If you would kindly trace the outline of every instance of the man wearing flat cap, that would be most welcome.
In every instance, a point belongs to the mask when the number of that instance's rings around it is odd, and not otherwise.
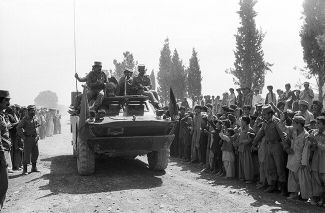
[[[314,119],[314,117],[312,113],[308,110],[309,104],[306,100],[299,100],[299,110],[297,114],[298,115],[303,116],[305,119],[305,124],[306,126],[310,124],[310,121]]]
[[[282,193],[284,196],[286,192],[286,181],[287,181],[286,177],[285,164],[283,152],[283,146],[286,142],[285,136],[282,130],[280,129],[279,124],[280,120],[274,116],[274,112],[271,105],[265,105],[262,109],[262,116],[265,121],[263,122],[262,126],[257,133],[256,137],[254,138],[253,145],[256,146],[262,139],[264,137],[267,152],[266,155],[267,163],[267,168],[266,170],[268,174],[270,182],[270,186],[266,190],[266,192],[274,192],[276,189],[276,182],[280,182],[279,183],[281,187]]]
[[[139,65],[138,68],[138,72],[139,72],[138,76],[134,78],[133,82],[133,86],[138,95],[143,95],[148,96],[151,103],[157,108],[159,108],[159,103],[158,96],[157,92],[151,89],[152,86],[151,83],[150,79],[148,75],[145,75],[146,71],[145,65]]]
[[[7,164],[5,156],[5,152],[9,151],[8,150],[8,146],[6,149],[6,146],[11,144],[10,136],[9,131],[10,125],[6,120],[5,110],[10,106],[10,96],[9,91],[4,90],[0,90],[0,136],[1,134],[0,143],[0,213],[3,206],[5,200],[6,194],[8,187],[8,177]]]
[[[102,71],[102,63],[97,61],[95,61],[93,66],[92,67],[92,71],[89,72],[86,77],[80,78],[76,72],[75,77],[79,82],[86,82],[87,87],[88,89],[87,94],[88,100],[90,103],[90,108],[96,112],[97,112],[100,106],[101,106],[103,95],[102,91],[105,89],[105,83],[107,83],[107,78],[106,74]],[[75,109],[76,107],[77,111],[80,107],[82,93],[79,98],[77,98]]]
[[[311,107],[314,96],[314,92],[313,91],[309,86],[309,82],[304,82],[304,90],[302,90],[299,96],[300,100],[304,100],[308,102],[309,106],[309,108]]]
[[[35,105],[30,105],[27,107],[28,113],[19,123],[17,127],[17,132],[19,136],[23,139],[24,147],[23,171],[23,174],[27,174],[27,165],[31,163],[32,163],[32,167],[31,172],[38,172],[37,166],[36,165],[38,158],[39,154],[38,145],[39,135],[38,128],[40,124],[35,115],[36,108]]]
[[[133,79],[132,74],[133,76],[133,71],[130,69],[126,68],[124,71],[124,76],[122,76],[119,80],[119,84],[118,82],[119,88],[119,90],[118,95],[121,96],[128,95],[132,95],[134,94],[133,85]],[[126,90],[125,88],[126,85]]]

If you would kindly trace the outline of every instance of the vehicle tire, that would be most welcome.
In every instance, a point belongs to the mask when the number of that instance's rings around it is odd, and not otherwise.
[[[169,149],[165,149],[158,151],[154,151],[147,154],[148,161],[149,167],[150,169],[157,170],[159,171],[164,170],[167,168],[170,151]]]
[[[95,171],[95,155],[93,151],[94,150],[91,150],[86,142],[87,141],[81,140],[78,136],[78,142],[77,144],[78,148],[77,165],[78,173],[81,175],[90,175],[94,173]]]

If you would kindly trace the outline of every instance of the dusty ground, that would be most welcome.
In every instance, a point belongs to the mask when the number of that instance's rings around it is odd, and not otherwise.
[[[78,176],[76,169],[76,161],[72,156],[70,127],[67,122],[62,122],[63,133],[39,142],[41,154],[39,164],[40,173],[32,173],[26,176],[22,176],[19,171],[10,175],[9,188],[3,213],[12,212],[16,213],[23,212],[98,212],[305,212],[325,212],[325,208],[313,207],[300,201],[290,201],[283,198],[278,194],[267,194],[255,189],[255,185],[247,185],[238,181],[231,181],[208,174],[200,174],[201,166],[193,165],[172,158],[165,173],[159,173],[148,170],[145,157],[139,157],[135,160],[114,159],[98,160],[96,164],[96,174],[88,177]]]

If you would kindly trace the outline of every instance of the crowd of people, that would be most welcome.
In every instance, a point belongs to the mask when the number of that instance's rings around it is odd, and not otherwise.
[[[248,184],[256,183],[256,187],[269,193],[279,192],[290,199],[297,199],[309,202],[313,205],[325,206],[325,116],[322,103],[314,98],[313,90],[309,87],[309,83],[305,81],[303,90],[292,91],[290,83],[285,85],[285,92],[274,93],[272,85],[267,87],[269,93],[263,99],[257,90],[253,92],[248,88],[239,88],[236,95],[234,89],[230,88],[228,93],[223,94],[223,98],[207,96],[195,98],[191,107],[185,98],[180,104],[177,120],[178,124],[175,133],[175,138],[171,146],[171,156],[180,158],[191,163],[200,163],[203,167],[201,172],[210,172],[218,176],[223,176],[228,179],[236,178]]]
[[[38,141],[46,137],[50,137],[56,134],[61,134],[61,116],[58,109],[36,108],[35,105],[29,105],[28,107],[20,106],[16,104],[10,106],[10,96],[8,91],[0,90],[0,133],[1,137],[0,144],[0,212],[3,205],[8,185],[8,173],[12,173],[23,170],[22,172],[24,175],[28,175],[27,166],[32,163],[31,172],[38,172],[37,166],[36,166],[39,154],[38,145]]]

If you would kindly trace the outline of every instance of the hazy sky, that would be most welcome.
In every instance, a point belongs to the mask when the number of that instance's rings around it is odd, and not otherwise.
[[[233,85],[232,76],[225,73],[226,69],[233,66],[234,58],[235,40],[234,35],[239,25],[238,11],[239,7],[238,0],[207,0],[203,1],[185,0],[76,0],[77,71],[81,77],[92,68],[93,61],[98,60],[103,62],[103,69],[114,69],[113,59],[121,60],[123,51],[130,51],[139,62],[146,64],[148,69],[158,71],[160,51],[167,36],[170,41],[170,47],[173,52],[175,47],[186,66],[192,52],[193,46],[197,50],[203,77],[203,94],[219,95]],[[40,91],[49,90],[56,92],[59,98],[59,103],[70,105],[70,92],[75,90],[74,68],[73,33],[73,0],[0,0],[0,88],[11,90],[12,102],[24,105],[31,104]],[[263,44],[266,61],[273,63],[272,72],[266,75],[266,85],[273,84],[275,88],[284,88],[284,84],[288,82],[294,85],[300,80],[305,80],[298,72],[293,70],[293,66],[304,67],[299,34],[302,22],[301,18],[302,4],[303,0],[259,0],[255,8],[258,13],[256,20],[257,24],[266,34]]]

